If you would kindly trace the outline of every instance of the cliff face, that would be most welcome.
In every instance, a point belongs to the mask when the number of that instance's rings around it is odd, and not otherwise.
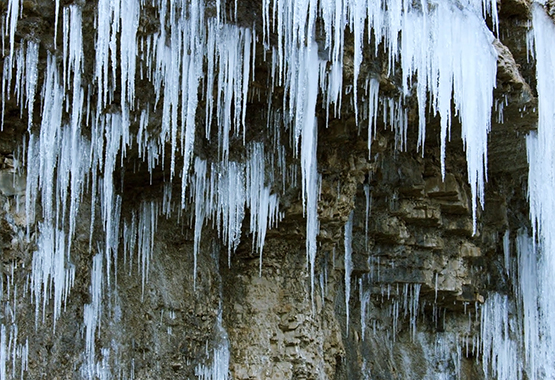
[[[2,167],[0,174],[2,279],[0,355],[0,378],[57,379],[439,379],[520,378],[531,371],[525,347],[517,238],[531,228],[528,209],[526,135],[538,125],[535,59],[528,51],[531,5],[527,0],[484,2],[484,15],[470,2],[421,3],[385,2],[371,12],[369,3],[345,2],[330,29],[324,2],[305,5],[255,1],[178,4],[164,1],[58,2],[34,1],[0,3],[4,22]],[[466,68],[449,44],[442,46],[432,26],[446,21],[440,12],[469,29],[468,47],[485,37],[487,57],[467,56],[475,65]],[[403,55],[411,50],[395,44],[423,28],[422,44],[430,39],[426,64],[411,73]],[[491,94],[484,94],[479,82],[467,87],[457,81],[458,71],[474,70],[480,79],[491,57],[497,72]],[[468,131],[489,129],[485,154],[471,152],[485,141]],[[478,99],[493,102],[484,125],[480,125]],[[487,160],[487,181],[480,196],[482,161]],[[383,20],[383,41],[376,34],[378,14]],[[437,63],[438,77],[421,72]],[[406,17],[396,33],[395,12]],[[452,60],[451,80],[444,78],[448,59]],[[548,15],[555,8],[549,1],[544,7]],[[417,28],[408,28],[414,15]]]

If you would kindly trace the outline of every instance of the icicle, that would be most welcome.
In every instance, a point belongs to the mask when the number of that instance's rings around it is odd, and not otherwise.
[[[371,78],[367,84],[368,90],[368,146],[369,158],[371,158],[371,146],[374,138],[376,134],[376,128],[378,111],[379,89],[379,82],[376,78]]]
[[[55,50],[56,49],[57,39],[57,33],[59,16],[60,4],[60,0],[55,0],[55,11],[54,30],[54,37],[53,42]]]
[[[364,189],[366,205],[365,210],[365,251],[368,252],[368,230],[369,218],[371,210],[371,202],[372,202],[370,185],[366,183],[365,185],[364,183]]]
[[[542,284],[539,274],[537,257],[540,252],[536,252],[536,247],[533,238],[528,236],[526,231],[521,231],[517,237],[518,271],[517,286],[522,315],[524,352],[526,360],[527,372],[529,379],[534,380],[540,376],[542,366],[551,362],[544,361],[542,357],[544,354],[543,350],[548,347],[541,347],[548,342],[545,335],[542,340],[542,334],[540,331],[543,321],[541,317],[541,308],[539,290]]]
[[[197,157],[195,160],[194,169],[193,185],[192,190],[195,209],[194,240],[194,264],[193,273],[194,283],[193,281],[194,288],[196,288],[197,268],[197,263],[200,246],[202,228],[204,224],[204,219],[206,214],[204,204],[205,206],[205,195],[207,171],[206,162]]]
[[[129,136],[128,127],[130,123],[129,116],[129,109],[133,108],[133,104],[135,97],[135,80],[137,49],[137,32],[139,21],[139,7],[138,0],[119,0],[121,5],[120,18],[121,27],[120,42],[120,49],[119,51],[121,76],[120,80],[121,86],[121,102],[122,122],[124,126],[124,134],[123,139],[125,143],[123,149],[130,143]]]
[[[534,3],[532,7],[533,34],[534,38],[538,100],[538,125],[537,132],[531,132],[526,141],[529,167],[528,180],[528,192],[530,207],[530,219],[532,223],[533,237],[538,242],[534,245],[532,240],[521,237],[517,239],[519,254],[519,284],[521,289],[524,315],[525,345],[529,368],[528,374],[531,379],[541,378],[543,374],[553,374],[555,369],[551,358],[555,349],[555,301],[553,296],[555,264],[554,250],[555,246],[555,221],[553,217],[555,208],[555,198],[550,195],[554,186],[555,138],[554,127],[555,113],[552,100],[555,99],[555,78],[552,70],[555,63],[555,52],[552,47],[555,36],[555,25],[541,5]]]
[[[39,233],[38,249],[33,255],[32,266],[31,291],[34,296],[35,306],[35,324],[38,325],[38,321],[39,313],[42,308],[43,322],[46,309],[46,305],[52,294],[54,298],[53,324],[55,330],[57,318],[59,318],[62,307],[69,295],[69,291],[73,285],[74,275],[74,268],[66,263],[66,237],[63,231],[58,230],[48,223],[41,223],[39,226]]]
[[[253,143],[247,147],[247,163],[241,163],[230,161],[223,161],[211,165],[209,177],[206,162],[199,158],[195,159],[195,170],[192,180],[192,199],[195,204],[195,239],[196,249],[194,255],[198,253],[202,228],[205,219],[211,219],[215,222],[219,233],[228,249],[228,264],[230,264],[230,257],[237,247],[240,241],[242,225],[245,214],[245,207],[250,208],[250,230],[253,240],[253,249],[260,254],[260,271],[262,267],[262,254],[267,230],[275,226],[282,217],[279,211],[279,200],[277,194],[272,194],[269,186],[266,185],[266,174],[264,149],[262,143]],[[228,189],[235,189],[231,193]]]
[[[521,373],[522,369],[519,365],[517,344],[511,337],[510,327],[512,323],[509,316],[509,301],[507,297],[494,292],[482,307],[481,324],[481,333],[483,370],[486,378],[493,377],[497,379],[521,379]]]
[[[314,276],[316,253],[316,239],[319,231],[318,210],[319,177],[317,170],[316,154],[318,134],[315,113],[315,109],[318,91],[318,70],[313,69],[319,65],[316,44],[312,43],[308,48],[299,50],[299,83],[296,91],[302,92],[297,95],[297,103],[295,125],[295,135],[302,135],[301,148],[301,162],[303,203],[306,216],[306,251],[310,268],[311,298],[313,301]]]
[[[6,328],[4,324],[1,325],[0,340],[0,378],[4,379],[8,378],[6,376],[6,361],[8,360],[7,355],[8,357],[7,348],[7,344],[6,339],[7,341],[6,332]]]
[[[30,41],[27,43],[26,56],[26,70],[25,68],[26,74],[25,86],[26,88],[26,107],[28,111],[28,130],[31,130],[32,125],[33,121],[33,115],[35,99],[36,87],[38,80],[38,68],[37,70],[38,62],[38,44],[34,42]]]
[[[357,126],[358,124],[358,80],[360,68],[363,59],[362,55],[363,37],[364,29],[365,25],[364,21],[366,0],[356,0],[349,2],[351,5],[350,14],[350,27],[354,34],[354,62],[353,95],[355,119]]]
[[[240,241],[241,235],[241,229],[245,213],[245,200],[249,202],[248,194],[249,194],[248,188],[245,182],[245,168],[241,165],[235,162],[230,162],[224,173],[212,171],[212,179],[219,179],[216,189],[211,191],[213,195],[219,196],[217,203],[216,219],[221,220],[222,235],[224,244],[228,246],[228,266],[231,266],[231,255],[236,249]],[[251,221],[253,217],[252,214],[257,212],[253,210],[251,216]],[[233,191],[228,191],[228,189],[233,189]],[[217,226],[220,227],[220,222]]]
[[[182,208],[185,208],[186,189],[188,181],[189,169],[193,159],[194,143],[195,143],[196,115],[198,102],[199,82],[201,76],[203,64],[203,46],[199,43],[193,41],[201,36],[200,27],[203,9],[196,9],[191,12],[191,19],[188,21],[182,21],[182,50],[176,53],[183,56],[181,71],[181,123],[180,127],[181,137],[181,147],[183,159],[182,178]],[[206,52],[208,60],[210,63],[210,52]],[[172,157],[172,168],[173,166],[173,155]],[[200,15],[196,13],[200,11]]]
[[[95,47],[95,80],[98,88],[97,113],[97,119],[100,112],[102,112],[108,103],[108,96],[111,91],[108,74],[109,64],[110,21],[112,17],[111,2],[110,0],[99,0],[97,7],[97,12],[96,29],[97,33]]]
[[[398,300],[393,300],[390,306],[390,317],[392,320],[392,339],[394,343],[396,340],[397,333],[398,329],[399,313],[399,304]],[[389,298],[389,291],[390,289],[388,284],[388,286],[388,300]]]
[[[349,314],[350,308],[349,304],[351,288],[351,277],[353,268],[352,257],[352,233],[353,225],[354,211],[351,211],[347,222],[345,226],[344,237],[344,249],[345,285],[345,296],[346,318],[346,332],[348,336],[349,330]]]
[[[111,285],[110,274],[112,267],[112,256],[116,259],[119,243],[119,227],[121,211],[121,196],[116,194],[113,182],[113,177],[116,167],[116,160],[117,156],[121,151],[124,128],[120,114],[108,114],[101,118],[101,128],[104,132],[106,141],[105,146],[105,151],[103,173],[100,189],[100,193],[102,216],[104,230],[106,234],[104,252],[106,256],[106,260],[105,267],[107,276],[106,281],[108,287]]]
[[[83,316],[84,320],[86,345],[85,346],[85,361],[83,371],[86,376],[90,379],[94,379],[96,359],[96,345],[95,343],[97,331],[100,330],[102,311],[102,303],[104,283],[103,282],[103,255],[99,253],[93,257],[93,263],[91,273],[91,284],[89,289],[91,296],[91,303],[84,305]]]
[[[409,298],[409,313],[411,336],[412,340],[414,341],[416,337],[416,325],[418,314],[420,295],[421,284],[412,284],[411,289],[412,291]]]
[[[208,67],[206,92],[207,106],[207,138],[209,138],[211,118],[213,112],[214,102],[212,93],[216,84],[216,104],[218,127],[218,142],[221,160],[227,161],[229,153],[229,138],[232,131],[236,137],[241,130],[244,142],[247,94],[250,74],[252,34],[250,30],[229,25],[221,26],[214,19],[208,22],[208,49],[207,53]]]
[[[46,220],[52,220],[54,207],[54,173],[57,156],[59,141],[61,137],[61,132],[63,91],[59,83],[59,75],[57,70],[55,57],[49,55],[47,59],[47,71],[45,75],[45,82],[43,86],[43,104],[41,125],[38,143],[40,151],[36,153],[40,154],[39,165],[39,184],[42,191],[43,214]],[[36,195],[31,193],[31,198],[35,199]],[[29,191],[36,191],[39,189],[32,189]]]
[[[360,305],[361,313],[361,318],[360,322],[361,326],[361,336],[363,341],[365,340],[366,324],[367,315],[368,307],[371,305],[370,298],[371,293],[370,288],[363,290],[363,283],[361,278],[360,287],[360,299],[361,307]]]
[[[503,237],[503,243],[504,261],[505,271],[507,276],[509,276],[510,272],[510,231],[508,230],[507,229]]]
[[[87,156],[83,156],[81,152],[90,150],[88,142],[81,137],[82,110],[84,99],[84,93],[81,84],[82,65],[84,61],[83,52],[81,7],[73,5],[64,10],[64,57],[66,72],[64,72],[64,84],[72,76],[72,82],[71,91],[73,95],[71,106],[70,135],[64,134],[63,143],[65,153],[60,159],[60,163],[68,166],[66,170],[70,173],[70,210],[68,244],[68,253],[71,247],[71,242],[74,233],[75,223],[85,176],[90,168],[90,162]],[[61,178],[57,187],[67,188],[67,178]],[[66,204],[65,197],[61,203]],[[67,28],[65,23],[69,24]]]
[[[138,258],[137,263],[141,277],[141,299],[144,299],[145,286],[148,279],[151,258],[153,253],[154,243],[154,236],[157,229],[158,208],[156,203],[152,201],[148,202],[144,201],[140,205],[138,213],[138,218],[133,218],[131,228],[128,232],[134,236],[128,238],[129,256],[133,254],[132,250],[137,244],[137,253]]]
[[[23,0],[8,0],[8,8],[7,12],[8,18],[8,25],[9,47],[9,56],[12,57],[14,53],[15,38],[15,34],[18,20],[19,16],[19,11],[23,4]],[[10,59],[7,60],[10,61]]]

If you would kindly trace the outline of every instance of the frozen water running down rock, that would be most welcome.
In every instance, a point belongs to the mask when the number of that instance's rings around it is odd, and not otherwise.
[[[531,379],[540,378],[554,372],[552,357],[555,347],[554,299],[553,295],[555,262],[555,241],[553,240],[555,224],[555,207],[554,199],[551,195],[554,182],[555,152],[553,148],[554,140],[555,113],[553,109],[555,76],[552,69],[555,62],[555,53],[553,49],[553,40],[555,36],[555,25],[542,6],[537,3],[532,7],[534,44],[537,65],[536,70],[538,98],[538,129],[527,137],[527,147],[529,167],[528,189],[530,206],[530,217],[533,229],[533,238],[520,242],[519,247],[521,277],[520,284],[523,305],[525,345],[529,376]]]
[[[349,319],[350,307],[349,305],[351,289],[352,261],[352,240],[353,218],[353,214],[351,213],[347,222],[345,226],[344,237],[344,244],[345,256],[344,260],[345,274],[345,299],[346,317],[347,335],[349,332]]]

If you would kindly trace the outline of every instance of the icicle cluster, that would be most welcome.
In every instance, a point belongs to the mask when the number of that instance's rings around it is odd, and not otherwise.
[[[513,338],[516,332],[511,330],[511,325],[514,329],[515,321],[510,318],[510,306],[508,297],[496,293],[491,295],[487,301],[481,308],[481,334],[483,370],[486,378],[492,377],[498,379],[521,379],[523,369],[519,368],[521,362],[518,359],[518,344]]]
[[[515,244],[517,259],[515,264],[516,270],[512,270],[510,256],[511,242],[509,232],[505,234],[503,242],[505,268],[506,274],[511,276],[515,288],[517,311],[512,311],[512,306],[507,297],[496,294],[488,299],[482,310],[482,338],[484,371],[500,379],[536,379],[551,378],[555,370],[553,363],[553,354],[555,350],[555,307],[553,293],[554,287],[555,253],[555,205],[554,198],[550,195],[554,186],[555,150],[555,112],[553,106],[555,95],[555,77],[552,70],[555,64],[555,52],[553,48],[555,37],[555,25],[541,4],[535,2],[532,6],[533,29],[527,42],[530,56],[535,57],[539,115],[537,131],[531,132],[526,139],[529,168],[528,177],[528,191],[532,229],[532,236],[525,230],[519,231]],[[524,360],[517,360],[521,353]]]
[[[228,373],[230,356],[229,343],[226,332],[222,325],[222,312],[220,309],[216,323],[216,340],[214,349],[211,355],[208,353],[212,362],[211,365],[207,365],[201,364],[197,366],[195,373],[199,380],[228,380]]]
[[[250,211],[250,231],[253,241],[253,246],[260,256],[260,270],[262,270],[262,256],[265,238],[267,230],[275,226],[282,216],[279,212],[279,204],[277,194],[271,194],[270,188],[266,184],[264,146],[259,143],[254,143],[247,148],[247,161],[243,163],[230,161],[225,164],[223,162],[213,163],[208,167],[207,162],[197,157],[194,164],[194,170],[191,180],[191,203],[195,205],[194,240],[194,252],[195,268],[200,247],[202,230],[206,220],[212,220],[228,248],[228,264],[230,264],[230,255],[236,249],[241,237],[241,230],[247,207]],[[194,277],[196,279],[196,271]]]

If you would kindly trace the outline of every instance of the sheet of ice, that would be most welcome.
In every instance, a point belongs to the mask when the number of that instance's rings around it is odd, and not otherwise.
[[[538,123],[537,132],[531,132],[527,137],[527,150],[529,167],[528,178],[528,192],[530,208],[530,219],[532,223],[532,240],[520,237],[518,242],[519,256],[519,283],[523,305],[525,345],[528,368],[528,377],[533,378],[540,378],[545,374],[552,374],[555,370],[552,358],[555,351],[555,297],[553,297],[555,264],[555,198],[551,196],[555,181],[555,111],[553,105],[555,97],[555,77],[552,72],[555,62],[555,51],[552,46],[555,36],[555,25],[541,4],[535,2],[532,6],[533,33],[534,41],[534,56],[536,60],[536,73],[538,97]]]

